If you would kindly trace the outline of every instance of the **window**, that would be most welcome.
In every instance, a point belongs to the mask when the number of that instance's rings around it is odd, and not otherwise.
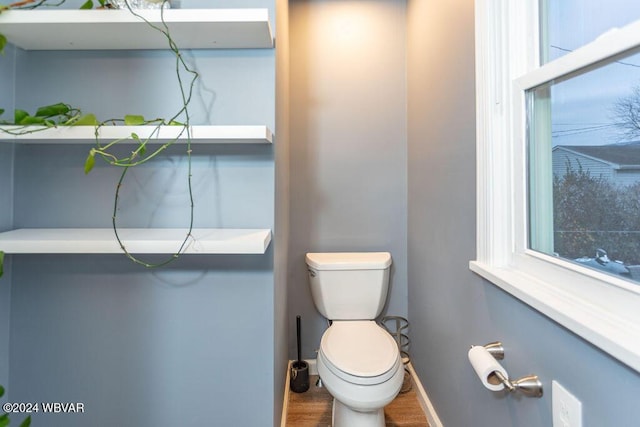
[[[540,85],[526,91],[528,166],[528,198],[529,248],[550,255],[556,256],[619,277],[624,277],[640,285],[640,141],[640,55],[632,55],[619,60],[610,60],[587,71],[575,73]]]
[[[624,111],[633,111],[623,102],[632,102],[637,96],[640,116],[640,23],[640,7],[625,2],[577,1],[526,1],[518,2],[484,0],[476,2],[478,169],[478,238],[477,259],[470,263],[471,269],[640,372],[640,286],[640,258],[640,145],[630,119],[628,128],[623,125]],[[623,25],[619,30],[609,31],[613,27]],[[634,162],[636,147],[639,161]]]

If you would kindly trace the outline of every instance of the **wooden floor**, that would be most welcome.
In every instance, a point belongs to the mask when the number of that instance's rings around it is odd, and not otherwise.
[[[286,427],[330,427],[331,423],[332,399],[326,389],[314,386],[318,376],[310,376],[310,389],[304,393],[289,392]],[[386,427],[429,427],[428,422],[418,400],[415,390],[411,385],[411,377],[407,374],[402,391],[393,402],[385,407],[385,415]]]

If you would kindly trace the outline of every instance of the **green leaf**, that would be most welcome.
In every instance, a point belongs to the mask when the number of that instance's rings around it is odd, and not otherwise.
[[[45,123],[45,119],[42,117],[38,117],[27,115],[27,116],[23,118],[16,124],[23,125],[41,125]]]
[[[0,34],[0,53],[3,54],[4,54],[4,49],[7,43],[7,41],[6,36],[5,36],[2,34]]]
[[[85,174],[88,174],[93,168],[95,164],[95,150],[91,149],[87,158],[85,162],[84,169]]]
[[[100,124],[94,114],[90,113],[82,116],[76,120],[73,124],[73,126],[78,126],[85,125],[96,126]]]
[[[93,4],[92,0],[88,0],[79,8],[82,9],[91,9],[93,8]]]
[[[134,132],[133,131],[130,135],[132,139],[140,144],[136,151],[137,154],[144,155],[146,152],[146,142],[148,141],[142,141],[140,137]]]
[[[67,114],[70,110],[69,105],[62,103],[54,104],[38,108],[37,113],[36,111],[36,116],[41,117],[50,117],[59,115],[63,115]]]
[[[2,115],[5,111],[5,109],[0,109],[0,115]]]
[[[0,251],[0,277],[2,277],[4,269],[3,270],[4,262],[4,257],[5,255],[3,251]],[[0,397],[2,397],[4,393],[4,389],[1,385],[0,387]]]
[[[20,123],[24,118],[29,116],[29,114],[27,111],[19,109],[15,109],[14,114],[14,123],[16,124],[20,124]]]
[[[31,424],[31,416],[29,415],[20,425],[19,427],[29,427]]]
[[[4,387],[0,385],[0,397],[2,397],[4,395],[5,391]],[[1,251],[0,253],[2,253]]]
[[[0,416],[0,427],[5,427],[9,425],[10,421],[8,417],[8,414],[5,413],[4,415]]]
[[[124,120],[125,125],[133,126],[136,125],[141,125],[145,124],[145,120],[143,116],[141,115],[125,115]]]

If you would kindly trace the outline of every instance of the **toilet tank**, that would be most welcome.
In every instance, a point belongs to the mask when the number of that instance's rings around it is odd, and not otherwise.
[[[386,301],[388,290],[390,268],[392,261],[390,252],[366,252],[364,253],[307,253],[306,259],[311,292],[316,307],[323,316],[331,320],[373,320],[381,313]]]

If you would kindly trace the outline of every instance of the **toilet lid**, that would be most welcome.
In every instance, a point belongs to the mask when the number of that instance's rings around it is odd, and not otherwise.
[[[373,321],[334,321],[331,327],[326,331],[321,340],[321,350],[327,362],[335,368],[350,376],[363,377],[368,378],[382,376],[391,370],[396,365],[399,358],[399,351],[396,343],[389,333],[384,330]]]

